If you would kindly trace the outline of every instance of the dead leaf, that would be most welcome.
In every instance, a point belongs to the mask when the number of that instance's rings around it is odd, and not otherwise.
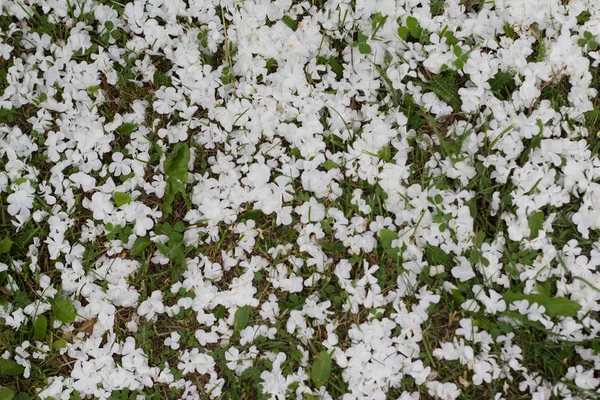
[[[10,290],[3,286],[0,286],[0,292],[6,296],[7,297],[12,297],[12,292]]]
[[[82,332],[87,336],[91,336],[93,332],[94,326],[97,320],[96,318],[92,318],[92,319],[81,321],[83,322],[75,323],[75,327],[74,331],[77,333]]]
[[[458,376],[460,377],[458,379],[460,384],[466,388],[470,386],[471,384],[471,382],[470,382],[462,376]]]

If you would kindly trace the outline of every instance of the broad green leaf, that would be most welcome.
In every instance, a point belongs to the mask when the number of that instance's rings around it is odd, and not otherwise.
[[[401,39],[405,40],[407,39],[410,32],[408,27],[404,26],[400,26],[398,29],[398,34]]]
[[[294,20],[290,17],[286,15],[280,20],[287,26],[294,31],[296,31],[298,27],[298,22]]]
[[[181,142],[176,144],[165,160],[164,165],[164,172],[168,177],[176,179],[184,184],[187,182],[188,170],[188,166],[190,159],[190,150],[187,144]]]
[[[53,313],[58,320],[64,323],[70,323],[74,322],[76,317],[76,313],[75,308],[72,302],[67,298],[63,298],[59,292],[54,299],[49,301],[52,307]]]
[[[450,46],[454,46],[455,45],[459,42],[454,35],[452,31],[446,31],[443,36],[445,37],[447,42]]]
[[[7,237],[1,240],[0,241],[0,254],[9,253],[11,249],[13,242],[12,240]]]
[[[163,243],[157,242],[155,244],[157,248],[163,255],[168,256],[169,254],[169,248],[165,245]]]
[[[410,28],[410,35],[416,39],[420,39],[423,31],[421,27],[417,26],[413,28]]]
[[[380,230],[379,235],[380,233],[381,244],[386,254],[391,258],[397,262],[399,256],[398,254],[399,248],[392,248],[392,241],[398,239],[398,234],[395,232],[385,228]]]
[[[332,369],[332,360],[330,354],[324,349],[317,357],[311,368],[310,375],[311,379],[317,388],[325,385],[328,381],[330,377]]]
[[[8,359],[0,358],[0,374],[11,376],[16,376],[20,375],[24,372],[25,368],[12,359]]]
[[[536,288],[539,293],[546,296],[551,296],[551,291],[552,283],[551,281],[548,281],[544,282],[537,282],[536,284]]]
[[[529,227],[530,231],[530,239],[534,239],[538,237],[539,231],[541,230],[543,223],[544,217],[544,213],[541,211],[537,211],[530,216],[528,220]]]
[[[342,65],[339,60],[332,56],[328,59],[329,64],[331,68],[338,77],[338,78],[343,76],[343,72],[344,70]]]
[[[360,43],[358,47],[359,48],[359,52],[364,55],[369,54],[370,54],[372,50],[370,45],[369,45],[366,43]]]
[[[186,262],[185,253],[183,249],[182,245],[179,244],[174,246],[169,250],[168,255],[169,259],[177,265],[185,267],[186,266]]]
[[[57,339],[52,342],[52,347],[55,351],[59,351],[59,350],[64,348],[67,346],[67,342],[63,339]]]
[[[249,321],[250,313],[250,306],[244,306],[237,309],[234,315],[234,332],[239,332],[244,329],[247,325]]]
[[[131,203],[131,198],[129,194],[122,192],[115,192],[113,196],[113,200],[114,200],[117,207],[119,207],[123,205]]]
[[[2,387],[4,388],[0,389],[0,400],[11,400],[14,398],[15,394],[11,389],[7,387]]]
[[[48,323],[47,319],[44,315],[40,315],[36,320],[34,324],[34,328],[33,337],[34,340],[42,341],[45,339],[47,330]]]
[[[462,303],[466,300],[464,296],[460,290],[456,289],[452,289],[452,295],[456,301],[456,302],[461,303]]]
[[[381,159],[387,162],[390,162],[392,158],[392,152],[390,146],[384,146],[377,152],[377,156]]]
[[[527,300],[530,304],[537,303],[545,307],[546,311],[545,314],[551,317],[558,316],[568,316],[575,317],[581,307],[579,303],[562,297],[552,297],[541,294],[526,294],[509,291],[503,295],[504,300],[509,303],[520,300]]]
[[[167,183],[163,200],[164,208],[166,215],[170,214],[172,208],[171,206],[177,193],[185,194],[185,184],[178,180],[169,178],[167,179]]]
[[[546,309],[546,314],[551,317],[556,316],[568,316],[575,317],[581,307],[579,303],[565,298],[550,298],[543,301],[542,304]]]
[[[406,21],[406,27],[407,25],[408,29],[412,29],[418,26],[418,20],[415,18],[411,16],[409,16]]]
[[[148,237],[138,237],[134,243],[130,251],[131,255],[132,255],[136,256],[141,254],[152,242],[151,241]]]
[[[21,392],[15,395],[14,400],[28,400],[32,399],[31,397],[28,393],[24,392]],[[73,400],[72,398],[69,400]],[[48,399],[50,398],[45,398]]]
[[[118,134],[123,135],[128,135],[132,133],[138,126],[137,124],[131,123],[125,123],[120,126],[116,130]]]
[[[330,170],[334,168],[338,168],[339,166],[337,163],[331,160],[327,160],[322,164],[323,166],[323,168],[327,169],[325,170]]]
[[[177,143],[167,157],[164,164],[164,171],[167,176],[167,183],[163,200],[164,212],[167,216],[172,210],[171,205],[175,198],[176,194],[181,193],[185,196],[185,187],[188,177],[188,166],[190,159],[190,150],[186,143]]]
[[[181,233],[185,231],[185,225],[183,222],[179,221],[177,221],[173,227],[174,231]]]

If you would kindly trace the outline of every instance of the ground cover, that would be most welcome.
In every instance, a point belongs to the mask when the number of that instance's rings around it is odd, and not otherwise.
[[[310,0],[135,0],[0,0],[0,399],[110,399],[592,399],[600,397],[600,76],[600,3],[593,0]]]

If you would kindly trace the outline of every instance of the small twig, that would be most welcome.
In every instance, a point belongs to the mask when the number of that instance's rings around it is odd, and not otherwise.
[[[562,74],[562,72],[566,69],[567,65],[563,65],[560,69],[560,70],[555,73],[551,78],[551,79],[546,82],[541,86],[540,91],[541,92],[554,81],[555,81],[558,76]],[[529,106],[529,113],[531,116],[532,110],[532,108],[535,102],[539,97],[540,96],[533,98]]]
[[[229,43],[227,33],[227,29],[226,22],[224,16],[224,11],[222,5],[220,5],[221,13],[221,17],[223,25],[224,31],[224,35],[225,43],[224,47],[225,55],[226,62],[228,67],[231,68],[232,67],[229,49]]]
[[[350,48],[351,56],[351,66],[354,73],[354,74],[358,74],[357,73],[354,67],[354,61],[353,52],[353,48]]]
[[[513,27],[519,29],[523,28],[528,30],[536,37],[537,41],[540,41],[540,36],[537,31],[529,26],[522,25],[518,24],[520,25],[516,25]]]

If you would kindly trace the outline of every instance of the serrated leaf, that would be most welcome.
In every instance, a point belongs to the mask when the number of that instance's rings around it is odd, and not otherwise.
[[[398,249],[392,247],[392,241],[398,239],[398,233],[385,228],[381,229],[379,233],[382,247],[387,255],[395,261],[397,261],[399,256],[398,253]]]
[[[164,163],[164,171],[167,176],[178,180],[183,183],[187,183],[188,170],[188,166],[190,159],[190,148],[184,143],[179,142],[175,145],[173,149],[169,154]]]
[[[325,385],[328,381],[330,377],[332,369],[332,359],[329,353],[325,350],[318,355],[313,364],[311,368],[310,375],[311,379],[317,388]]]
[[[131,203],[131,198],[129,194],[122,192],[115,192],[113,196],[113,199],[117,207],[119,207],[123,205]]]
[[[249,321],[250,313],[250,306],[244,306],[237,309],[234,315],[234,332],[238,332],[238,333],[246,327]]]
[[[16,376],[20,375],[24,372],[25,368],[12,359],[8,359],[0,358],[0,373],[9,376]]]
[[[63,298],[59,291],[54,299],[50,300],[50,303],[52,307],[52,310],[56,318],[61,322],[69,324],[75,321],[76,315],[76,311],[74,306],[70,299],[66,298]]]
[[[134,243],[130,251],[131,255],[132,255],[136,256],[142,254],[143,251],[152,243],[150,239],[147,237],[138,237]]]
[[[47,330],[48,323],[47,319],[44,315],[40,315],[36,320],[34,324],[33,339],[35,340],[42,341],[45,339]]]

